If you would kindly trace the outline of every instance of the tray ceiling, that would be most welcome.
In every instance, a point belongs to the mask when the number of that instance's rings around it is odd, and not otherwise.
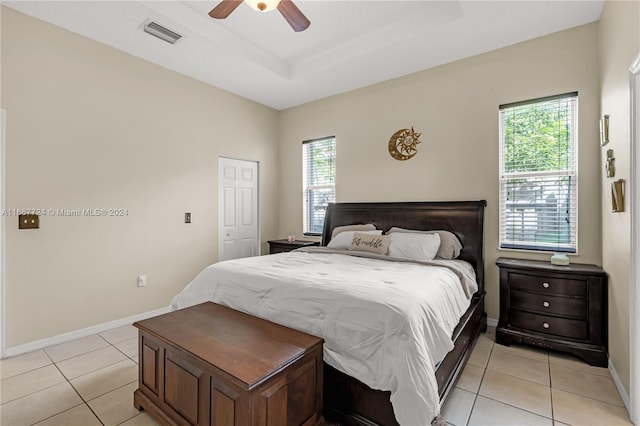
[[[311,26],[305,31],[296,34],[277,11],[258,13],[243,3],[226,20],[215,20],[206,15],[218,1],[2,1],[4,5],[126,52],[151,62],[279,110],[359,88],[569,28],[598,20],[604,1],[367,1],[295,0],[296,5],[311,20]],[[150,19],[184,36],[173,46],[145,33],[141,27]]]

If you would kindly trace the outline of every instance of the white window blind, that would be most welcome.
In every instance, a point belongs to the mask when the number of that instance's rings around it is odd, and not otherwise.
[[[576,164],[577,132],[577,108],[578,94],[577,92],[500,106],[500,248],[550,251],[575,253],[577,249],[577,168]]]
[[[335,202],[335,162],[336,144],[335,137],[332,136],[303,142],[303,231],[305,235],[322,235],[325,214],[328,203]]]

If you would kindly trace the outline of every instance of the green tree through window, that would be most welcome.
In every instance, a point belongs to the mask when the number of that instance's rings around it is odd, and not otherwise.
[[[303,231],[305,235],[321,235],[323,230],[324,218],[328,203],[335,202],[335,161],[336,145],[334,136],[303,142]]]
[[[575,252],[577,247],[576,236],[577,206],[576,200],[577,188],[577,177],[575,157],[577,118],[577,93],[564,95],[500,106],[500,248]]]

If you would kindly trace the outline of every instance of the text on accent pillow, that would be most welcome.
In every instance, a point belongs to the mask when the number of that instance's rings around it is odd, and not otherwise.
[[[338,234],[328,243],[327,247],[330,248],[348,250],[351,245],[355,231],[345,231]],[[373,230],[371,231],[363,231],[360,233],[375,235],[381,235],[383,230]]]
[[[366,251],[381,254],[387,254],[389,243],[389,236],[369,234],[359,232],[355,232],[349,249],[356,251]]]

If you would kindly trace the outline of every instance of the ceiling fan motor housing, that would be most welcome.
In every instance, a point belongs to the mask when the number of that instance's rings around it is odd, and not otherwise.
[[[280,13],[289,24],[295,32],[305,31],[311,23],[308,19],[297,7],[292,0],[223,0],[209,12],[209,16],[216,19],[226,19],[243,1],[256,11],[266,12],[277,8]]]
[[[263,12],[267,12],[273,10],[277,8],[281,0],[245,0],[245,4],[246,3],[253,9],[257,11]]]

